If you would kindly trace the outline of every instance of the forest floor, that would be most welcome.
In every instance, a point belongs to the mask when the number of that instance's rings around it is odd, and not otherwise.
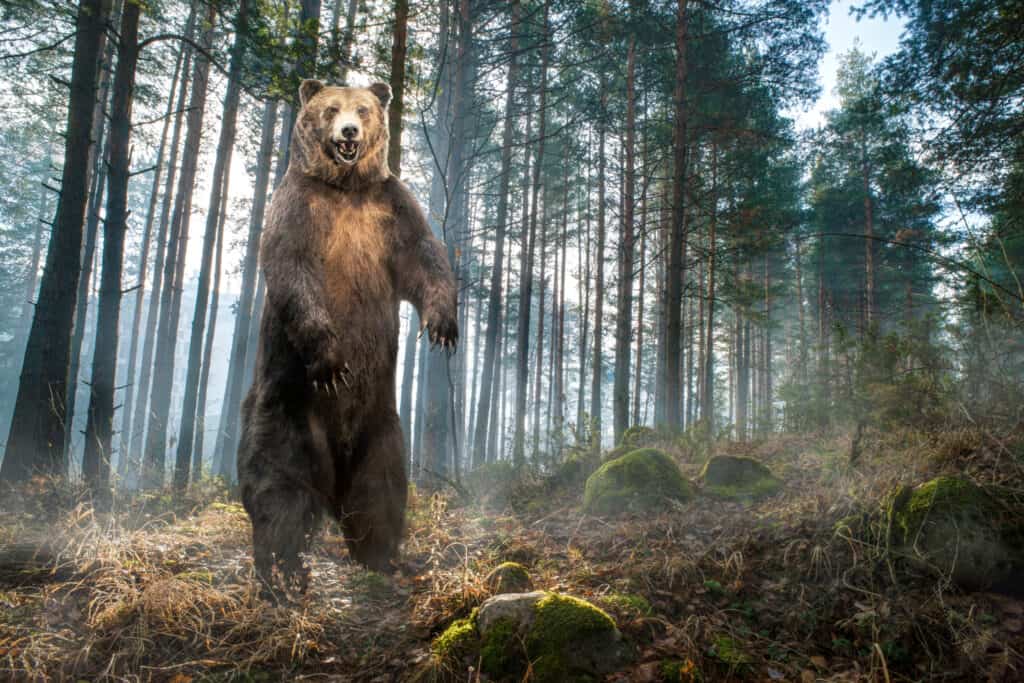
[[[866,542],[835,528],[837,521],[856,515],[868,520],[896,484],[921,482],[940,472],[957,472],[1023,496],[1021,450],[1000,437],[964,430],[939,437],[910,432],[868,438],[857,469],[848,465],[849,437],[777,437],[751,444],[719,443],[715,451],[757,456],[786,481],[782,494],[751,505],[699,498],[685,505],[668,505],[662,514],[603,519],[582,513],[579,487],[553,494],[539,481],[520,483],[509,499],[469,504],[455,495],[413,496],[401,570],[390,578],[352,566],[335,527],[324,529],[307,559],[313,571],[308,591],[291,604],[274,605],[261,599],[251,573],[249,521],[239,504],[211,488],[185,503],[154,494],[132,498],[116,516],[95,514],[69,491],[37,482],[14,497],[5,494],[0,519],[0,677],[20,680],[270,681],[289,680],[389,681],[410,679],[431,656],[431,639],[488,597],[484,577],[498,564],[510,559],[528,566],[536,587],[578,596],[604,607],[617,622],[633,652],[633,661],[608,681],[647,681],[676,680],[687,681],[772,680],[793,681],[1024,680],[1024,600],[1000,594],[959,592],[945,580],[893,563],[881,542]],[[676,452],[685,474],[696,478],[699,458]]]

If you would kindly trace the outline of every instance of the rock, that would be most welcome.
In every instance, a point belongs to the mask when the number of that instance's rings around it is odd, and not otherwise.
[[[651,447],[659,443],[663,440],[655,429],[647,426],[640,425],[636,425],[625,430],[619,444],[635,449]]]
[[[774,495],[782,489],[782,481],[773,475],[767,467],[753,458],[738,456],[721,455],[710,458],[702,470],[703,491],[712,497],[731,500],[756,500]]]
[[[459,671],[461,663],[479,661],[481,673],[491,680],[520,680],[529,667],[532,673],[531,680],[540,683],[591,680],[615,671],[627,662],[627,649],[613,620],[604,612],[588,602],[565,595],[537,591],[528,593],[503,594],[487,600],[471,617],[455,622],[435,640],[433,650],[438,662],[434,671]]]
[[[506,561],[494,568],[485,579],[485,584],[493,595],[508,593],[523,593],[533,590],[533,583],[529,573],[524,566],[516,562]]]
[[[664,453],[656,449],[639,449],[605,463],[586,481],[584,496],[584,510],[596,514],[617,514],[627,510],[646,510],[664,508],[666,499],[670,499],[685,502],[693,497],[693,485],[684,478],[675,462]]]
[[[981,590],[1006,584],[1019,575],[1024,565],[1019,523],[1009,524],[1005,509],[988,491],[967,479],[943,476],[913,487],[904,487],[889,499],[886,511],[889,543],[895,551],[919,565],[951,578],[960,587],[970,590]]]

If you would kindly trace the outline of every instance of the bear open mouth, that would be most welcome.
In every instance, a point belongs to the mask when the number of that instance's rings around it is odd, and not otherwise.
[[[334,143],[334,154],[336,161],[340,163],[351,164],[355,163],[359,154],[359,141],[345,140]]]

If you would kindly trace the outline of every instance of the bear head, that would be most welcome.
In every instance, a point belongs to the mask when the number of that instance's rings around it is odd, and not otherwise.
[[[318,80],[307,79],[302,82],[299,93],[301,105],[293,134],[292,153],[294,161],[304,173],[340,187],[350,187],[386,179],[390,173],[387,162],[389,135],[387,109],[391,99],[391,87],[384,83],[376,83],[366,88],[329,86]]]

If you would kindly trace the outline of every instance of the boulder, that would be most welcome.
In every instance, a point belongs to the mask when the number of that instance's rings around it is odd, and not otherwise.
[[[712,457],[706,463],[701,473],[703,484],[703,492],[713,497],[728,500],[756,500],[774,495],[782,489],[782,482],[764,465],[753,458],[738,456],[721,455]]]
[[[556,683],[599,679],[624,665],[628,658],[628,650],[615,623],[606,613],[584,600],[560,594],[538,591],[534,592],[498,595],[484,602],[469,618],[456,621],[434,641],[434,656],[447,659],[437,669],[455,673],[464,669],[462,664],[479,662],[481,673],[489,680],[521,680],[529,666],[532,680],[538,683]]]
[[[485,579],[485,584],[492,595],[507,593],[523,593],[533,590],[533,582],[527,569],[522,565],[516,562],[506,561],[494,568]]]
[[[641,449],[633,451],[604,464],[587,480],[584,493],[584,510],[594,514],[616,514],[626,511],[638,511],[664,508],[667,499],[685,502],[693,498],[694,493],[692,484],[684,478],[675,462],[662,451],[655,449]]]
[[[948,576],[960,587],[970,590],[978,590],[1007,585],[1019,577],[1024,566],[1019,518],[1015,523],[1006,510],[990,492],[967,479],[958,477],[942,476],[914,487],[906,486],[897,491],[887,502],[887,531],[890,547],[900,555],[943,576]]]

